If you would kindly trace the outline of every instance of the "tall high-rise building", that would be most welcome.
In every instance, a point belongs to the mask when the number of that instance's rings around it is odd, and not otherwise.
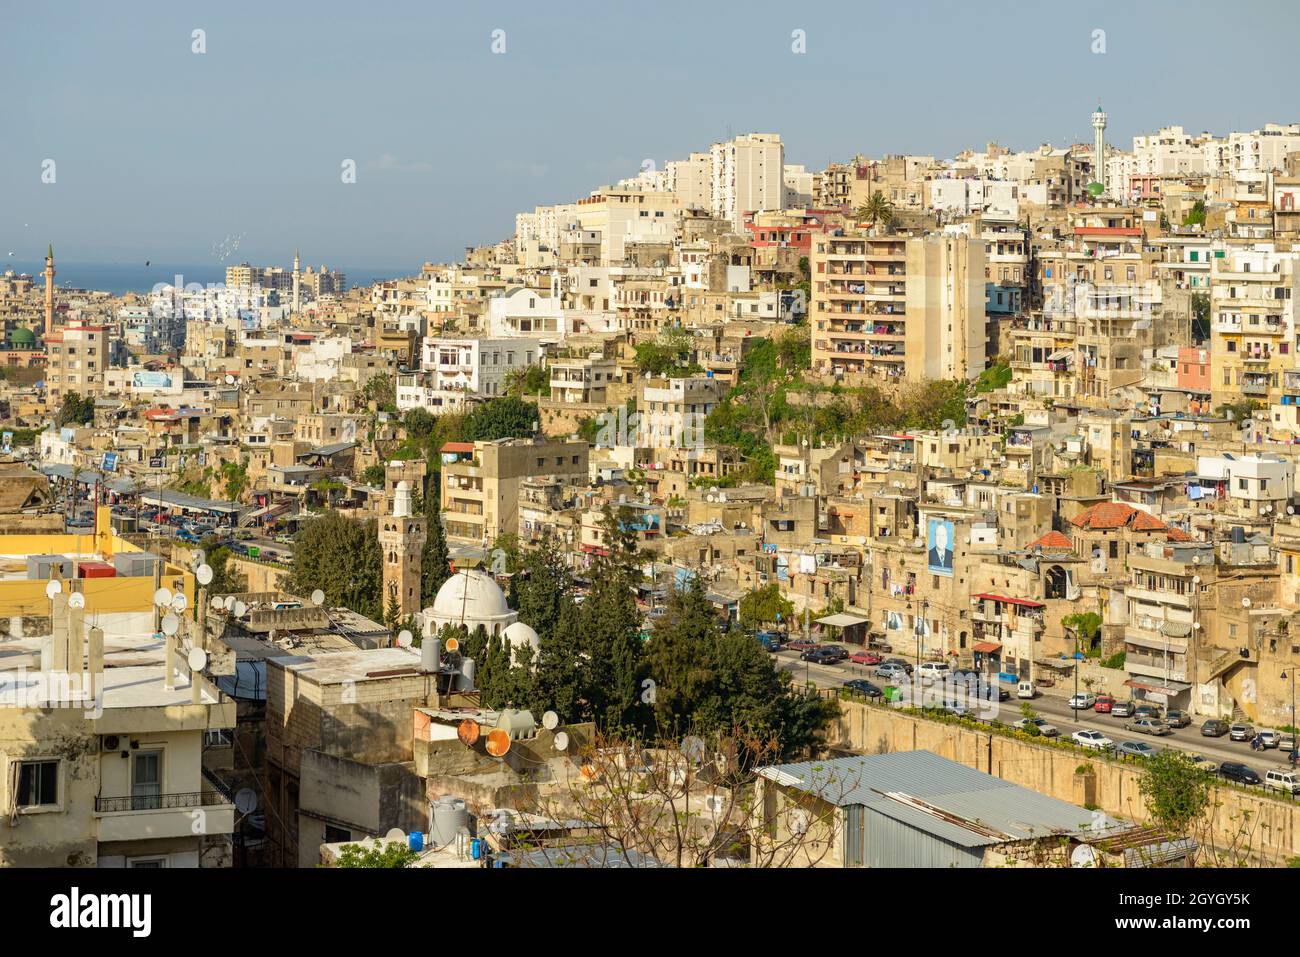
[[[778,210],[783,208],[785,185],[784,147],[778,134],[750,133],[724,143],[713,144],[710,150],[711,178],[710,190],[713,215],[731,221],[735,232],[743,233],[745,214],[762,210]]]

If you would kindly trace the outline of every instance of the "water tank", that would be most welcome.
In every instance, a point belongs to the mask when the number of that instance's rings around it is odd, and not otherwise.
[[[464,691],[471,691],[475,689],[474,681],[476,670],[476,666],[474,660],[470,658],[464,658],[461,663],[461,668],[460,675],[457,680],[457,690]]]
[[[536,724],[533,716],[530,711],[515,709],[505,709],[500,712],[495,727],[505,731],[513,741],[531,737],[536,734]]]
[[[426,673],[437,672],[440,667],[441,643],[438,638],[423,638],[421,645],[421,670]]]
[[[1230,533],[1230,542],[1239,544],[1245,542],[1245,529],[1240,526],[1232,526]]]
[[[432,847],[445,847],[453,842],[461,828],[468,827],[468,814],[465,801],[446,794],[432,804],[432,818],[429,838]]]

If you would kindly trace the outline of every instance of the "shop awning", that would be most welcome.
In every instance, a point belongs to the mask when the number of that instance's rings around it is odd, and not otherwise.
[[[1161,684],[1156,684],[1134,679],[1129,679],[1123,683],[1127,687],[1167,696],[1173,696],[1190,689],[1191,684],[1180,682],[1168,682]]]
[[[973,647],[973,651],[977,653],[986,654],[990,654],[999,652],[1002,646],[999,642],[978,642]]]
[[[981,593],[971,597],[976,600],[990,600],[1015,605],[1020,607],[1039,608],[1045,607],[1043,603],[1027,599],[1011,597],[988,593]]]
[[[817,624],[825,625],[836,627],[845,628],[868,623],[869,619],[854,615],[845,613],[840,613],[815,620]]]

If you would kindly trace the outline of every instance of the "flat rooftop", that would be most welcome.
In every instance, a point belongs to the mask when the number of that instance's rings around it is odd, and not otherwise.
[[[389,676],[374,673],[405,669],[418,669],[421,658],[419,650],[397,647],[385,648],[327,653],[313,656],[282,656],[269,659],[306,680],[322,685],[382,679]]]

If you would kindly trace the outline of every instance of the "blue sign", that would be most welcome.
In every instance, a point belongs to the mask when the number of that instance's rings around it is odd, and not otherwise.
[[[102,462],[102,470],[108,472],[112,472],[116,471],[117,459],[117,453],[113,452],[104,452]]]

